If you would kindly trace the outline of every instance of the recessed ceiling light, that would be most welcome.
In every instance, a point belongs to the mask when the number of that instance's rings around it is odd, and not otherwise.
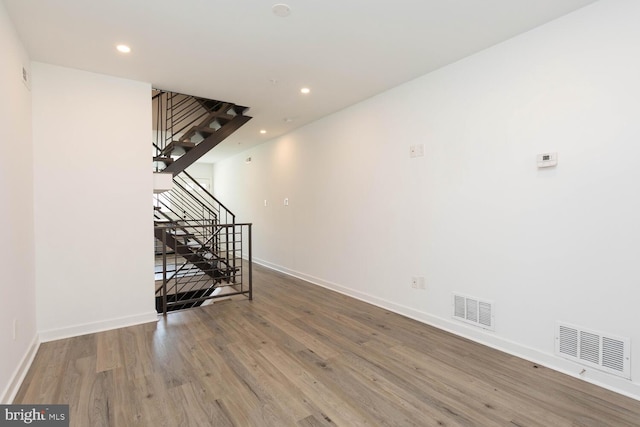
[[[288,5],[284,4],[276,4],[272,6],[272,11],[276,16],[283,17],[287,17],[291,14],[291,9]]]
[[[310,89],[308,87],[304,87],[300,89],[300,92],[303,94],[308,94],[310,93]]]
[[[129,53],[131,52],[131,48],[129,46],[122,44],[120,44],[116,46],[116,48],[117,50],[122,53]]]
[[[262,134],[266,134],[267,132],[267,131],[263,129],[259,131],[261,135]]]

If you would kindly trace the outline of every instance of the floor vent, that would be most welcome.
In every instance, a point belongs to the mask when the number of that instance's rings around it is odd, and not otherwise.
[[[562,357],[593,368],[631,380],[630,365],[630,339],[610,336],[563,323],[558,322],[556,333],[556,354]]]
[[[464,296],[457,294],[453,294],[453,318],[463,321],[488,330],[494,330],[493,304],[489,302],[480,300],[476,298]]]

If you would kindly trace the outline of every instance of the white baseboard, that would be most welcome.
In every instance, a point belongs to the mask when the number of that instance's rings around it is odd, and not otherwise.
[[[494,333],[470,327],[463,323],[443,318],[365,293],[358,291],[260,259],[254,257],[253,262],[271,269],[354,298],[451,333],[509,354],[526,360],[628,397],[640,401],[640,383],[626,380],[592,369],[585,370],[585,366],[574,363],[550,353],[546,353],[500,337]]]
[[[15,372],[14,373],[11,380],[0,397],[0,404],[11,404],[16,396],[23,381],[34,359],[40,344],[40,340],[37,334],[33,339]]]
[[[148,313],[96,322],[72,326],[64,328],[41,331],[39,334],[41,342],[46,342],[88,334],[146,323],[157,321],[158,313],[154,311]]]

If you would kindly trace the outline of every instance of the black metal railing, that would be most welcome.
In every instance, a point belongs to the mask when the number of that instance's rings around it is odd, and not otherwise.
[[[183,172],[173,178],[173,188],[168,191],[154,195],[155,220],[156,224],[179,222],[203,225],[211,223],[216,225],[223,224],[236,224],[235,215],[228,209],[194,178],[186,172]],[[210,232],[208,228],[202,228],[201,243],[219,245],[221,240],[229,237],[216,233]],[[156,252],[159,252],[159,242],[156,240]],[[226,234],[230,230],[223,230],[222,234]]]
[[[156,156],[160,156],[171,142],[177,140],[188,131],[204,119],[218,106],[223,102],[212,100],[208,100],[178,93],[159,90],[155,90],[152,98],[153,102],[155,120],[154,129],[154,143],[158,150]]]
[[[165,170],[175,175],[179,173],[246,123],[251,117],[243,115],[247,107],[239,106],[232,103],[196,97],[173,92],[154,89],[152,97],[154,121],[154,135],[153,139],[154,153],[154,168],[156,172]]]
[[[185,171],[174,177],[174,186],[183,192],[187,192],[193,196],[198,200],[200,206],[199,208],[203,214],[217,218],[219,223],[235,223],[235,215],[203,186],[195,179]]]
[[[154,112],[154,172],[172,173],[173,185],[171,190],[154,195],[154,212],[156,247],[156,287],[156,308],[161,312],[197,306],[210,299],[218,298],[221,292],[226,297],[230,295],[247,294],[251,300],[251,224],[236,224],[235,216],[204,187],[184,170],[252,118],[243,114],[248,108],[229,103],[160,90],[153,90],[152,97]],[[243,260],[243,250],[248,248],[248,262]],[[243,240],[243,231],[249,235]],[[249,272],[248,276],[244,273],[247,267]]]
[[[156,239],[160,241],[162,249],[156,256],[155,278],[156,282],[156,307],[158,312],[165,314],[169,311],[194,307],[201,305],[206,301],[238,295],[244,295],[252,300],[252,252],[251,243],[252,225],[248,223],[234,224],[217,224],[213,222],[204,223],[200,221],[180,220],[156,224],[154,232]],[[211,236],[218,236],[214,240]]]

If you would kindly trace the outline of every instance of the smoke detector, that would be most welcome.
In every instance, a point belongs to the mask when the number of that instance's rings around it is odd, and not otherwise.
[[[284,4],[276,4],[272,6],[272,11],[276,16],[283,17],[287,17],[291,14],[291,9],[288,5]]]

